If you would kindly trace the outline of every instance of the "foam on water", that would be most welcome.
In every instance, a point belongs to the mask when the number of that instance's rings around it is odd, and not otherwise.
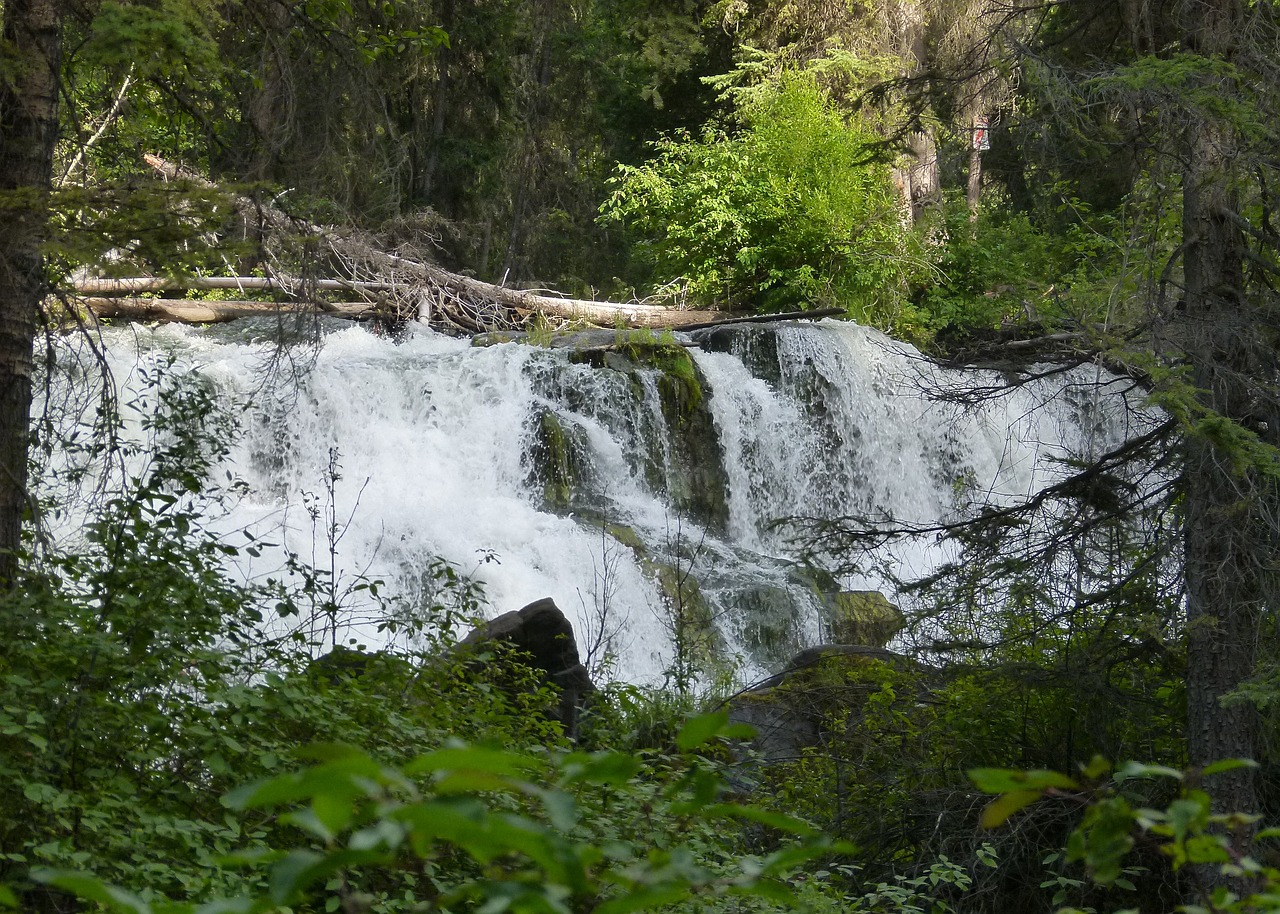
[[[693,351],[719,439],[729,515],[727,535],[717,537],[672,510],[670,497],[645,469],[645,453],[656,453],[666,473],[672,461],[654,377],[630,384],[621,374],[570,363],[565,353],[514,344],[478,348],[422,330],[397,343],[352,326],[328,333],[312,359],[267,379],[262,372],[275,350],[247,330],[121,329],[106,331],[107,352],[123,402],[144,382],[138,367],[167,353],[216,383],[222,401],[241,405],[244,434],[234,445],[229,470],[249,483],[249,494],[215,523],[225,532],[245,528],[327,565],[326,527],[307,511],[327,504],[325,476],[333,452],[342,468],[332,501],[341,530],[337,559],[348,583],[358,574],[384,579],[415,600],[432,557],[442,556],[483,582],[494,615],[550,595],[585,633],[603,601],[623,627],[615,643],[621,678],[659,682],[672,653],[662,592],[645,560],[601,531],[604,521],[624,523],[657,555],[681,539],[717,613],[751,580],[797,594],[796,624],[804,641],[820,638],[817,612],[785,569],[789,546],[773,525],[787,516],[889,515],[920,523],[955,516],[978,494],[1007,498],[1035,490],[1054,477],[1053,457],[1098,450],[1122,438],[1121,412],[1101,405],[1092,378],[1053,378],[967,411],[922,393],[972,386],[975,373],[944,372],[923,360],[915,350],[853,324],[825,322],[756,328],[748,334],[774,334],[777,364],[764,371],[739,351]],[[579,433],[589,452],[594,500],[589,517],[550,512],[530,480],[530,436],[547,409]],[[367,605],[352,604],[343,634],[371,644],[379,639]],[[749,655],[747,623],[725,611],[718,620],[731,652]],[[276,549],[239,567],[249,577],[279,573],[283,553]],[[917,573],[939,558],[922,547],[908,547],[895,559]],[[843,584],[872,590],[884,584],[870,574]],[[746,676],[760,672],[759,662],[747,661]]]

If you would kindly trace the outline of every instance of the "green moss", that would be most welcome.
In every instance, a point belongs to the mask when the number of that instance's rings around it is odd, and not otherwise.
[[[677,342],[669,331],[660,337],[644,331],[629,333],[618,342],[617,349],[637,365],[654,369],[660,372],[659,391],[665,411],[669,411],[669,417],[687,423],[703,401],[703,389],[694,363],[686,348]]]
[[[633,551],[638,558],[645,558],[647,554],[647,548],[640,537],[632,527],[623,524],[607,523],[605,527],[606,532],[615,540]]]
[[[884,647],[905,626],[905,617],[884,595],[877,591],[841,591],[826,595],[831,611],[831,640],[840,643]]]
[[[578,468],[571,436],[554,412],[546,410],[539,415],[531,455],[533,462],[532,473],[533,481],[541,486],[545,503],[553,509],[565,509],[570,505],[578,480]]]

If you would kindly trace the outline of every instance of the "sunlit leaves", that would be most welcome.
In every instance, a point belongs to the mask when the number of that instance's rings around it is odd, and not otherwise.
[[[875,161],[873,135],[837,110],[810,76],[792,75],[785,78],[743,115],[744,128],[729,130],[709,125],[700,137],[679,134],[654,145],[654,157],[641,166],[621,166],[611,181],[614,190],[602,208],[605,219],[625,223],[640,237],[640,250],[656,264],[662,280],[687,279],[690,293],[698,300],[763,309],[839,305],[874,312],[873,303],[891,301],[908,277],[924,267],[910,232],[904,228],[885,166]]]
[[[606,848],[579,831],[575,790],[615,789],[621,802],[650,795],[641,783],[627,780],[638,771],[639,760],[612,753],[568,753],[543,757],[457,744],[424,754],[402,768],[389,767],[358,750],[342,746],[319,746],[307,751],[319,764],[235,789],[224,801],[230,809],[268,811],[304,831],[311,839],[307,844],[235,856],[240,865],[267,869],[261,893],[220,905],[227,910],[257,911],[280,905],[307,905],[338,897],[338,908],[348,896],[346,873],[385,869],[389,874],[412,871],[411,858],[448,864],[451,873],[449,889],[424,910],[445,910],[462,903],[496,914],[561,914],[592,909],[600,914],[625,914],[667,906],[706,889],[743,894],[783,905],[794,902],[794,892],[781,880],[811,860],[848,850],[823,839],[803,823],[778,814],[727,803],[711,803],[724,792],[712,770],[695,762],[663,791],[667,803],[689,822],[748,821],[797,837],[764,856],[718,859],[727,847],[714,852],[676,836],[668,849],[617,838]],[[43,870],[37,878],[112,910],[148,914],[151,908],[138,897],[84,874]],[[684,741],[691,749],[728,730],[725,714],[712,714],[686,724]],[[195,904],[164,904],[167,911],[196,912]]]

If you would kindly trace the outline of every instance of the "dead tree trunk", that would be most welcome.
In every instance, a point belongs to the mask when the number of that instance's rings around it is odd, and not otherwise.
[[[407,291],[415,297],[404,310],[404,319],[416,319],[421,310],[429,320],[442,318],[471,333],[511,327],[519,316],[537,313],[558,319],[610,326],[620,323],[629,327],[663,329],[709,322],[725,316],[720,312],[684,310],[655,305],[614,303],[565,298],[506,288],[456,274],[435,265],[408,259],[373,247],[367,240],[327,227],[296,220],[276,208],[239,197],[239,204],[246,217],[261,221],[268,229],[286,235],[306,234],[316,238],[346,263],[354,276],[371,276],[371,281]],[[210,182],[172,163],[150,155],[145,160],[169,180],[184,180],[210,187]]]

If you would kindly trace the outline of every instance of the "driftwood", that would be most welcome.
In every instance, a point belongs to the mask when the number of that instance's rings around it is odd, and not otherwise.
[[[99,278],[95,277],[73,280],[71,286],[77,294],[86,295],[111,296],[177,290],[283,291],[293,293],[294,285],[267,277],[228,277],[194,276],[183,279],[151,277],[116,278]],[[344,280],[311,280],[310,287],[318,291],[358,291],[381,292],[396,290],[396,286],[383,282],[364,282]]]
[[[345,263],[355,280],[343,288],[359,288],[362,282],[386,287],[395,294],[402,319],[420,319],[470,332],[512,328],[528,315],[535,314],[605,326],[622,325],[639,328],[677,328],[709,323],[723,317],[720,312],[687,310],[644,304],[623,304],[564,298],[506,288],[454,273],[437,266],[380,250],[359,236],[291,217],[276,207],[242,196],[233,197],[243,220],[280,235],[313,237]],[[185,168],[149,154],[145,162],[167,179],[184,181],[211,188],[213,183]],[[306,288],[297,280],[279,279],[280,286]]]
[[[98,318],[117,318],[131,320],[183,323],[218,323],[242,318],[274,315],[323,314],[354,320],[372,320],[387,317],[385,310],[374,303],[362,302],[285,303],[229,300],[205,301],[127,297],[86,297],[77,300],[77,304],[86,308]]]

